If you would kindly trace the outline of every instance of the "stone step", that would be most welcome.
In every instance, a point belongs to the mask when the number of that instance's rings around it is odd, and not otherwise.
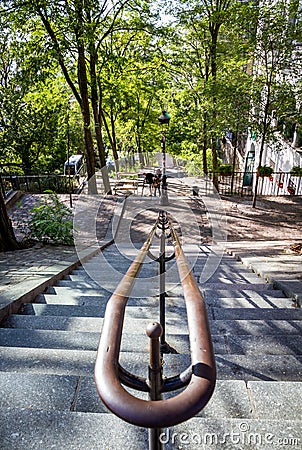
[[[111,293],[104,290],[103,292],[93,288],[89,289],[85,289],[64,287],[50,287],[46,294],[41,294],[36,297],[35,303],[60,304],[80,305],[87,304],[99,304],[102,298],[107,300]],[[253,298],[235,297],[237,298],[225,297],[213,297],[209,295],[204,296],[208,306],[225,307],[292,307],[293,303],[292,300],[285,297],[262,296],[256,293]],[[147,306],[158,303],[158,299],[155,295],[154,297],[130,298],[128,302],[128,306]],[[174,301],[174,297],[179,297],[173,291],[168,294],[167,302]]]
[[[5,372],[0,372],[0,388],[2,395],[0,399],[0,408],[24,408],[32,410],[51,410],[102,413],[109,412],[99,398],[93,377],[87,377]],[[248,382],[231,380],[217,380],[214,393],[211,399],[204,409],[197,416],[207,418],[253,418],[264,419],[268,417],[279,420],[295,420],[300,406],[297,401],[302,395],[302,384],[297,382],[272,382],[268,383],[259,381]],[[128,389],[136,397],[148,399],[148,394]],[[167,393],[163,398],[168,398],[177,394]],[[276,404],[280,405],[280,408],[276,408]]]
[[[209,281],[200,285],[201,289],[220,291],[225,291],[223,290],[230,291],[248,291],[250,290],[256,292],[261,292],[267,293],[271,295],[271,291],[274,291],[272,284],[260,283],[246,283],[242,282],[234,283],[212,282]]]
[[[76,286],[70,283],[66,283],[66,286],[62,287],[58,286],[50,286],[46,289],[45,294],[40,294],[41,296],[46,295],[59,295],[65,297],[70,297],[74,298],[78,296],[108,297],[107,298],[111,295],[111,292],[106,290],[99,286],[98,288],[83,286]],[[61,281],[67,281],[66,279]]]
[[[101,295],[88,295],[88,291],[82,296],[80,292],[78,293],[72,291],[67,288],[61,288],[65,290],[57,293],[59,294],[41,294],[37,296],[35,300],[35,304],[62,305],[87,306],[98,306],[101,304],[106,305],[108,300],[111,295],[110,293],[105,296],[100,294]],[[155,306],[159,305],[159,297],[145,297],[143,298],[129,298],[126,306],[142,306],[146,307]],[[171,303],[173,304],[175,303],[170,297],[166,302],[167,304]]]
[[[292,320],[288,321],[282,320],[226,320],[210,320],[211,333],[216,334],[221,334],[234,336],[238,335],[241,336],[250,336],[264,338],[267,336],[284,334],[287,335],[302,335],[302,321]]]
[[[252,299],[240,297],[236,298],[224,298],[212,297],[206,296],[205,300],[208,307],[225,308],[293,308],[294,306],[293,300],[285,297],[280,298],[276,297],[272,297],[269,299],[263,298],[261,297]]]
[[[115,279],[106,278],[108,279],[106,280],[99,278],[99,284],[97,283],[98,277],[94,281],[90,278],[76,275],[70,275],[70,278],[58,282],[58,286],[63,287],[68,287],[73,286],[77,288],[82,288],[86,285],[88,287],[96,288],[99,286],[101,286],[110,292],[113,293],[117,287],[120,280],[122,277],[121,275],[119,280]],[[154,277],[145,279],[143,278],[137,279],[132,292],[130,296],[134,297],[154,296],[158,295],[159,289],[159,277]],[[170,292],[171,291],[175,294],[181,295],[183,291],[178,280],[174,282],[166,282],[166,291]]]
[[[217,378],[220,379],[252,381],[295,381],[300,382],[302,375],[302,357],[290,355],[234,355],[226,354],[224,355],[216,355]],[[186,368],[190,363],[190,355],[165,355],[164,360],[168,365],[163,367],[166,368],[169,374],[175,375]]]
[[[103,324],[103,318],[88,317],[48,316],[20,315],[11,315],[4,324],[4,326],[17,328],[38,329],[61,330],[85,332],[100,332]],[[135,334],[144,334],[150,321],[149,319],[135,319],[126,317],[124,323],[124,327],[123,331]],[[187,334],[188,330],[186,321],[180,320],[168,320],[166,323],[167,330],[172,334]]]
[[[0,410],[0,424],[1,450],[23,450],[36,449],[51,450],[55,449],[66,450],[104,450],[108,449],[113,450],[120,450],[125,448],[139,450],[146,450],[148,447],[148,430],[130,425],[114,416],[110,414],[78,413],[67,411],[34,411],[27,409],[4,408]]]
[[[297,448],[301,445],[302,421],[297,418],[294,420],[274,420],[268,417],[264,420],[254,419],[225,419],[193,418],[186,422],[171,428],[165,430],[161,436],[161,441],[165,446],[166,450],[185,448],[192,450],[223,450],[227,449],[234,450],[267,450],[270,448],[279,448],[285,450],[289,448]]]
[[[2,325],[6,327],[27,329],[48,330],[57,330],[79,332],[100,332],[102,327],[103,322],[103,318],[85,317],[71,317],[61,316],[57,317],[47,316],[19,315],[10,315],[8,319]],[[212,334],[239,335],[244,335],[263,336],[281,334],[302,334],[302,321],[290,320],[291,321],[279,320],[213,320],[209,319]],[[130,319],[126,318],[124,324],[124,329],[130,331],[134,334],[143,334],[147,327],[149,320],[145,319]],[[172,322],[167,321],[167,330],[172,334],[187,334],[187,327],[186,322],[180,319]]]
[[[71,275],[70,274],[71,278],[75,276],[86,278],[94,277],[99,278],[103,278],[106,280],[110,278],[110,274],[120,274],[124,275],[130,266],[132,261],[126,264],[122,264],[118,259],[111,266],[111,264],[103,268],[97,264],[96,265],[87,263],[85,265],[85,269],[75,269]],[[145,278],[154,277],[158,275],[158,265],[149,266],[151,264],[144,264],[139,272],[138,278]]]
[[[105,312],[106,306],[105,302],[100,302],[99,305],[93,305],[85,304],[81,306],[60,304],[24,304],[22,308],[22,314],[27,315],[32,315],[57,316],[80,317],[103,317]],[[125,313],[127,317],[146,319],[150,321],[159,320],[159,307],[155,306],[128,306]],[[186,310],[184,306],[179,306],[173,305],[171,306],[167,305],[166,310],[167,317],[170,321],[181,318],[186,321]]]
[[[54,349],[0,347],[0,372],[39,373],[47,374],[93,376],[96,355],[96,351],[89,351]],[[290,355],[226,355],[216,355],[217,379],[253,381],[300,381],[302,374],[302,357]],[[120,352],[120,362],[123,367],[135,374],[146,377],[149,360],[149,353],[142,353]],[[190,354],[165,354],[163,360],[163,370],[164,376],[175,376],[191,364]]]
[[[96,351],[98,346],[100,335],[99,333],[43,330],[35,330],[6,328],[1,330],[0,337],[0,347],[12,347],[35,348]],[[265,336],[262,340],[259,336],[225,336],[212,335],[215,354],[260,355],[302,355],[302,338],[298,335],[278,335]],[[135,340],[133,334],[123,333],[121,350],[125,352],[149,352],[150,342],[145,333],[135,335]],[[178,335],[166,333],[166,340],[173,349],[178,353],[189,353],[190,349],[189,344],[189,340],[187,335]]]
[[[75,350],[96,351],[98,347],[100,337],[100,333],[63,331],[53,330],[42,330],[3,328],[0,334],[0,347],[14,347],[33,348],[56,349]],[[121,350],[125,352],[150,352],[150,341],[146,334],[147,333],[134,335],[132,334],[123,333]],[[166,334],[166,341],[179,353],[188,353],[190,350],[189,343],[189,339],[187,335],[180,335]],[[225,343],[222,336],[213,336],[214,347],[217,353],[226,353]]]
[[[134,450],[146,450],[148,446],[148,430],[130,425],[110,414],[80,413],[82,412],[33,410],[12,408],[1,408],[0,413],[0,432],[2,439],[1,450],[10,450],[14,449],[23,450],[42,448],[46,450],[58,449],[63,450],[77,449],[94,450],[118,450],[128,448]],[[302,424],[301,420],[248,419],[234,418],[227,419],[219,418],[205,418],[195,417],[184,423],[170,428],[164,429],[160,435],[160,440],[167,450],[186,448],[193,450],[223,450],[227,449],[262,450],[277,446],[283,450],[290,447],[299,448],[301,443]]]
[[[261,279],[259,276],[248,270],[242,269],[239,267],[234,267],[226,269],[226,268],[219,266],[215,272],[207,281],[207,283],[223,283],[227,284],[242,283],[251,284],[255,283],[256,284],[265,283],[265,281],[261,281]],[[202,269],[194,265],[193,269],[193,273],[198,280],[201,275],[203,277],[202,273]]]
[[[219,289],[210,286],[204,285],[199,285],[199,288],[205,298],[236,298],[257,299],[261,299],[261,298],[269,300],[275,298],[286,298],[282,292],[283,291],[273,289],[271,288],[258,291],[253,291],[253,284],[247,289],[237,289],[232,287],[226,286],[223,289],[220,284]]]
[[[212,319],[219,320],[283,320],[302,320],[302,310],[299,308],[218,308],[214,307],[209,309],[209,315]],[[212,314],[211,317],[210,310]]]
[[[239,307],[242,308],[293,308],[294,306],[292,299],[284,298],[275,298],[273,297],[269,300],[259,297],[258,299],[246,299],[242,297],[237,298],[206,298],[206,304],[210,307],[233,308]],[[60,289],[65,289],[65,292],[60,292],[56,295],[52,294],[41,294],[35,298],[35,304],[50,304],[82,306],[98,306],[101,304],[106,304],[109,296],[95,295],[81,295],[70,291],[70,295],[65,287]],[[127,303],[127,306],[147,307],[159,305],[159,299],[155,297],[144,297],[142,298],[130,298]],[[169,295],[166,300],[167,307],[170,303],[172,306],[177,303],[185,305],[184,299],[175,297]]]

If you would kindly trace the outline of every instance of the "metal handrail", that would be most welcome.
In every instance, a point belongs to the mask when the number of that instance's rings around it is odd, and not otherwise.
[[[131,385],[131,374],[120,367],[119,360],[123,324],[126,304],[134,285],[136,278],[151,245],[158,223],[158,221],[152,229],[146,241],[107,304],[95,365],[95,382],[98,393],[104,404],[117,416],[130,423],[141,427],[152,428],[160,428],[169,427],[185,421],[196,415],[208,402],[214,390],[216,379],[216,368],[213,348],[205,303],[184,254],[176,232],[170,223],[170,227],[174,242],[176,260],[183,289],[187,312],[192,366],[180,375],[169,379],[162,384],[162,393],[188,385],[183,391],[174,397],[164,400],[143,400],[134,396],[124,389],[120,380],[126,381],[125,384],[146,391],[148,384],[140,377],[135,377]]]

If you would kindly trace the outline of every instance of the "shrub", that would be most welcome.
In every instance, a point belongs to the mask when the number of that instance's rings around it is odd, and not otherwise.
[[[258,171],[258,175],[261,177],[270,177],[274,171],[273,168],[265,165],[263,166],[261,166]]]
[[[230,164],[221,164],[218,168],[217,170],[220,175],[229,176],[233,174],[233,166]]]
[[[38,240],[42,242],[46,242],[71,245],[73,244],[73,230],[72,211],[60,201],[57,195],[50,191],[46,191],[49,195],[42,199],[31,211],[31,217],[29,221],[30,237]]]
[[[302,176],[302,168],[298,166],[293,166],[290,172],[291,175],[294,176]]]

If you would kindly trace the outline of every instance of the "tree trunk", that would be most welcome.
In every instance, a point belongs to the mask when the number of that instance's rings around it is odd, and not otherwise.
[[[90,127],[91,125],[90,116],[90,112],[88,96],[88,87],[85,60],[84,48],[80,44],[79,49],[78,60],[78,75],[80,90],[82,101],[82,115],[84,126],[84,135],[86,154],[87,169],[88,179],[88,189],[90,194],[96,194],[97,192],[96,182],[95,175],[95,159],[92,136]]]
[[[217,171],[218,165],[217,157],[216,140],[214,136],[212,136],[212,146],[211,144],[212,152],[213,171],[213,183],[218,192],[219,192],[218,177]]]
[[[90,66],[91,88],[91,101],[94,120],[95,130],[98,152],[100,160],[101,166],[101,171],[104,189],[105,194],[112,194],[106,163],[106,160],[104,146],[101,124],[101,115],[98,108],[98,102],[97,81],[95,65],[96,65],[96,59],[94,46],[93,42],[90,46]]]
[[[0,251],[11,251],[20,248],[18,243],[15,237],[12,225],[8,215],[2,193],[0,193]]]
[[[81,99],[81,109],[84,126],[84,137],[86,153],[86,157],[88,181],[88,190],[90,194],[97,194],[97,189],[95,173],[95,158],[92,134],[91,133],[91,125],[89,101],[88,84],[85,53],[84,40],[84,34],[83,30],[84,26],[83,11],[83,4],[81,0],[75,1],[75,5],[77,20],[76,32],[77,40],[78,64],[78,80]]]
[[[203,171],[206,176],[208,173],[207,154],[207,121],[207,115],[208,114],[204,113],[203,130],[203,144],[202,149],[203,167]]]
[[[101,107],[101,114],[102,120],[104,124],[110,144],[113,154],[115,165],[115,169],[117,173],[119,170],[119,163],[118,154],[115,148],[114,149],[114,145],[110,131],[105,115],[104,111]]]
[[[256,179],[253,198],[252,204],[252,208],[256,207],[257,196],[257,192],[259,181],[259,170],[261,166],[262,162],[262,159],[266,137],[268,130],[269,125],[268,124],[268,120],[270,101],[270,87],[268,87],[268,90],[266,102],[264,113],[263,126],[263,131],[259,155],[259,160],[257,169],[256,174]]]

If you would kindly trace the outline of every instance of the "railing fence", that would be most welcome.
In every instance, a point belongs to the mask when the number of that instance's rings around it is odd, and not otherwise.
[[[275,172],[269,177],[260,177],[258,185],[257,194],[261,196],[302,196],[302,177],[292,175],[288,172]],[[231,175],[218,175],[218,190],[221,195],[247,195],[252,196],[254,192],[254,188],[256,179],[256,172],[235,172]],[[213,173],[208,174],[209,181],[213,181]],[[211,190],[210,183],[209,184],[209,191]]]

